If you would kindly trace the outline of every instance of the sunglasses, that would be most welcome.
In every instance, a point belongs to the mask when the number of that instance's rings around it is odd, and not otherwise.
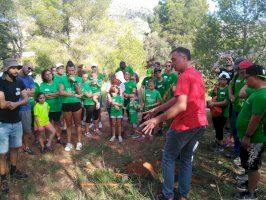
[[[34,70],[30,67],[28,67],[28,71],[32,71]]]
[[[166,67],[171,67],[171,65],[166,65]]]

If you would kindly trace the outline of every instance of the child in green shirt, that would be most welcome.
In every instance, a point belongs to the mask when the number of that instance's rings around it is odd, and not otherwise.
[[[90,76],[90,80],[89,80],[93,94],[94,94],[93,98],[93,102],[94,101],[96,105],[96,109],[100,109],[100,103],[101,89],[103,80],[102,79],[98,79],[98,76],[96,72],[92,72]]]
[[[121,136],[122,128],[123,110],[123,105],[124,101],[122,97],[120,95],[120,91],[118,87],[116,86],[111,86],[110,90],[109,92],[111,96],[110,103],[111,107],[110,108],[110,116],[112,124],[112,136],[110,140],[110,142],[113,142],[116,138],[116,128],[117,130],[119,142],[122,142],[122,134]]]
[[[47,150],[50,151],[51,149],[51,144],[56,132],[55,128],[53,127],[49,120],[49,112],[50,108],[47,102],[45,102],[46,98],[44,93],[39,93],[37,96],[36,103],[34,107],[34,128],[38,135],[41,148],[41,153],[43,153]],[[50,132],[51,133],[46,144],[44,142],[43,135],[45,135],[45,132],[46,130]]]
[[[134,131],[134,133],[136,132],[138,125],[138,111],[140,107],[138,102],[135,98],[134,96],[130,98],[130,102],[127,106],[126,109],[128,110],[129,114],[129,121],[132,126],[132,127]]]

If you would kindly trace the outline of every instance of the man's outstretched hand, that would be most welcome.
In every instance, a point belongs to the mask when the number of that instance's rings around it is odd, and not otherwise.
[[[148,120],[141,124],[140,127],[144,127],[142,130],[143,133],[146,134],[151,135],[152,131],[159,122],[157,118],[152,118]]]
[[[144,118],[145,120],[150,119],[154,117],[155,117],[155,116],[157,113],[155,109],[156,108],[154,108],[150,110],[145,112],[142,112],[142,115],[144,115]]]

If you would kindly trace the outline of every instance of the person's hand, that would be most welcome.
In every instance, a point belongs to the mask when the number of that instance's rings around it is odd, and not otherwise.
[[[13,110],[17,108],[18,107],[18,103],[17,102],[13,102],[7,101],[6,104],[7,108],[11,110]]]
[[[142,113],[144,116],[145,114],[144,118],[145,120],[155,117],[155,116],[157,113],[155,108],[154,108],[150,110]]]
[[[144,127],[142,130],[142,131],[144,134],[148,134],[151,135],[152,131],[159,122],[157,119],[158,118],[151,118],[153,119],[148,119],[150,120],[146,121],[140,125],[140,127]]]
[[[119,106],[114,106],[116,110],[119,110]]]
[[[73,76],[69,76],[69,80],[73,82],[75,82],[75,77]]]
[[[210,101],[208,104],[209,109],[210,108],[214,107],[214,103]]]
[[[82,98],[83,94],[75,94],[74,96],[78,98]]]
[[[241,145],[246,149],[248,149],[250,145],[250,137],[247,137],[245,135],[241,142]]]

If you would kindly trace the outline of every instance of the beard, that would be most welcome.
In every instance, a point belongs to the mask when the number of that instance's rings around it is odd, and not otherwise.
[[[7,75],[13,80],[17,80],[16,79],[18,73],[15,74],[11,73],[9,72],[11,71],[7,71]]]

